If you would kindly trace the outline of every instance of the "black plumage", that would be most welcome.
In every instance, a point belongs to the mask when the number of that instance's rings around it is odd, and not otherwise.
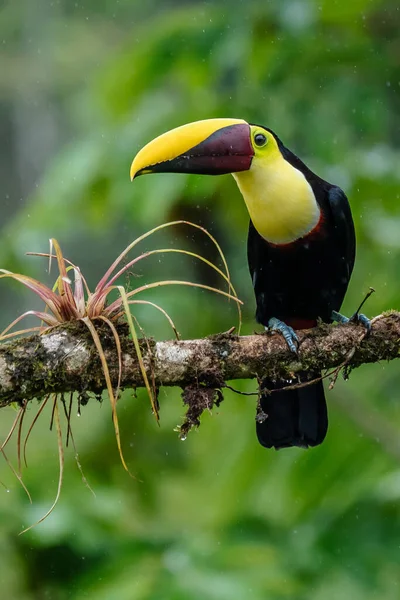
[[[250,221],[248,239],[248,261],[256,298],[257,309],[256,314],[257,321],[267,327],[270,318],[274,317],[297,329],[314,326],[318,318],[330,323],[332,310],[339,311],[351,276],[355,258],[355,233],[350,207],[346,196],[340,188],[325,181],[316,175],[272,133],[277,141],[281,153],[286,161],[303,173],[313,191],[321,212],[320,222],[309,234],[289,244],[279,245],[270,244],[260,236]],[[261,409],[268,417],[262,422],[257,422],[257,433],[260,443],[266,447],[315,446],[323,441],[328,427],[326,404],[322,383],[321,382],[299,389],[261,395]],[[286,386],[288,382],[277,382],[265,381],[262,386],[269,389]]]

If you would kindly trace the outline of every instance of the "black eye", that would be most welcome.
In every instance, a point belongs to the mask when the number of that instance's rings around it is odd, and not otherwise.
[[[267,142],[267,139],[265,135],[261,133],[257,133],[254,137],[255,144],[260,147],[264,146]]]

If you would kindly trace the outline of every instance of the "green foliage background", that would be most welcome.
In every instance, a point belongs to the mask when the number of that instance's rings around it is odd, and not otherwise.
[[[239,295],[245,302],[245,333],[255,329],[253,297],[245,259],[247,213],[232,178],[159,175],[129,183],[129,165],[136,151],[152,137],[174,126],[201,118],[233,116],[269,126],[320,175],[344,187],[351,201],[358,235],[358,260],[343,311],[351,314],[370,285],[378,290],[366,306],[369,315],[400,305],[399,112],[400,52],[400,13],[398,3],[387,0],[223,0],[218,2],[139,0],[5,0],[0,8],[0,57],[1,207],[0,266],[48,279],[42,260],[23,256],[27,250],[47,251],[49,237],[57,237],[68,257],[81,266],[92,286],[123,247],[140,233],[170,219],[187,218],[205,226],[216,236],[226,254]],[[173,429],[183,416],[179,390],[161,391],[161,429],[156,426],[144,393],[125,394],[118,405],[125,456],[140,480],[131,480],[118,460],[109,407],[92,401],[73,422],[82,467],[96,494],[95,499],[83,485],[71,449],[67,453],[64,487],[58,507],[44,523],[20,538],[16,534],[46,512],[56,492],[58,468],[56,435],[48,430],[50,414],[44,415],[31,437],[24,479],[34,497],[31,505],[4,462],[0,466],[0,478],[9,490],[0,489],[0,578],[3,596],[11,600],[45,599],[194,600],[266,600],[398,599],[400,586],[400,413],[398,364],[362,367],[328,394],[331,427],[325,443],[317,449],[268,452],[257,444],[254,431],[254,399],[227,394],[219,410],[204,416],[201,428],[181,443]],[[228,329],[235,321],[234,307],[205,292],[167,288],[152,295],[174,317],[183,336],[200,336]],[[191,260],[168,257],[151,261],[137,273],[148,281],[167,275],[216,284],[213,274]],[[146,247],[185,246],[216,259],[206,239],[182,228],[158,234]],[[4,326],[22,311],[39,305],[24,290],[1,282],[1,322]],[[147,309],[136,312],[147,333],[161,339],[171,335],[160,316]],[[3,439],[15,415],[11,408],[0,411]],[[241,389],[254,390],[254,382],[242,382]],[[38,409],[32,402],[27,421]]]

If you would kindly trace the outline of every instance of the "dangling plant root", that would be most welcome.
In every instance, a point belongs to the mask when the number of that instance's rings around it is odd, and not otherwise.
[[[68,410],[66,406],[64,396],[60,397],[63,405],[64,412],[67,422],[66,447],[68,447],[69,439],[71,439],[72,444],[74,451],[74,456],[76,464],[80,472],[84,485],[87,487],[94,497],[97,497],[94,491],[91,487],[84,473],[80,462],[79,457],[73,434],[70,424],[72,406],[73,394],[72,392],[70,395],[70,400]]]
[[[195,384],[186,385],[182,393],[183,404],[188,407],[182,424],[175,429],[179,432],[180,440],[185,440],[190,430],[194,427],[200,427],[200,418],[204,410],[212,411],[214,406],[218,407],[223,400],[222,388],[225,386],[225,382],[214,373],[210,373],[203,381],[199,381]]]
[[[54,420],[57,434],[58,449],[59,459],[59,478],[56,497],[52,505],[48,511],[35,523],[24,529],[20,534],[26,533],[28,531],[45,520],[52,512],[56,506],[60,497],[63,479],[64,467],[64,452],[62,440],[62,434],[60,421],[57,395],[55,395],[54,399],[52,415],[52,420],[54,416]]]

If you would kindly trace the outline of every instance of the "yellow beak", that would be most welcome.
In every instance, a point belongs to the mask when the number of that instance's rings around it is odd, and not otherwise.
[[[250,139],[250,126],[245,120],[222,118],[199,121],[187,124],[167,132],[154,139],[141,149],[134,159],[130,169],[131,180],[140,175],[155,172],[179,172],[209,174],[217,174],[230,173],[249,169],[254,152]]]

